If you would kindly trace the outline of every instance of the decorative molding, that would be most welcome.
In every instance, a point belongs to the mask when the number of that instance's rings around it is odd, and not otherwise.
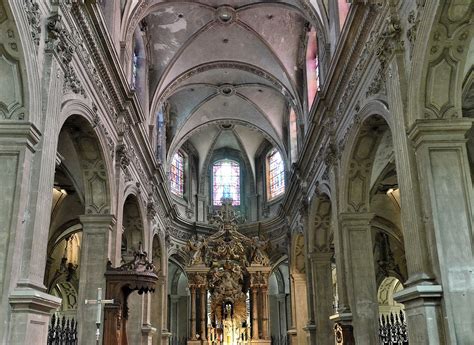
[[[41,34],[41,15],[39,5],[35,1],[31,0],[25,0],[24,6],[27,19],[30,27],[32,39],[36,46],[39,46]]]
[[[76,94],[80,94],[85,96],[85,91],[76,73],[71,64],[76,47],[72,38],[62,22],[62,18],[58,13],[48,18],[48,22],[47,29],[48,29],[47,50],[53,52],[57,59],[64,73],[64,92],[71,91]]]
[[[411,11],[408,16],[408,22],[409,26],[406,33],[406,36],[409,43],[409,54],[411,60],[413,54],[415,42],[416,42],[418,28],[420,21],[420,16],[421,10],[424,6],[424,4],[420,4],[418,1],[417,4],[416,9]]]
[[[383,93],[384,95],[386,92],[386,90],[385,75],[382,70],[383,69],[379,69],[375,74],[375,75],[371,83],[368,87],[367,89],[366,96],[368,98],[375,95]]]
[[[392,15],[387,18],[385,26],[376,43],[376,55],[380,63],[382,71],[385,71],[388,65],[389,60],[394,53],[404,49],[404,42],[401,38],[401,33],[402,31],[399,18]]]
[[[107,128],[103,122],[101,117],[98,113],[98,109],[97,107],[94,103],[92,107],[93,112],[92,121],[92,127],[95,128],[97,127],[104,136],[106,140],[106,141],[109,151],[113,158],[114,152],[114,148],[115,144]]]

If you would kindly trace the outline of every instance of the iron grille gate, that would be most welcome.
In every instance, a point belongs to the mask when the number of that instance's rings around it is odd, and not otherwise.
[[[379,322],[379,334],[380,344],[385,345],[408,345],[408,337],[406,320],[405,319],[404,314],[401,310],[398,315],[396,312],[395,314],[391,313],[388,315],[381,315]]]
[[[77,334],[77,322],[73,319],[67,320],[65,316],[57,317],[53,314],[48,330],[47,345],[78,345]]]

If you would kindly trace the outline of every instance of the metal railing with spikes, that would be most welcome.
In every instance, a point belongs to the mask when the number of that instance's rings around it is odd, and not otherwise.
[[[77,334],[77,322],[73,319],[66,319],[66,316],[58,317],[53,314],[48,330],[47,345],[78,345]]]
[[[407,326],[403,310],[398,313],[392,313],[385,315],[381,315],[379,322],[379,336],[380,344],[385,345],[409,345],[408,338]]]

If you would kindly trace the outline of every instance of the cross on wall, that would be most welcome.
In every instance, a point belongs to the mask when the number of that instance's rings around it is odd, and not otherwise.
[[[99,344],[100,334],[100,326],[102,318],[102,306],[106,304],[110,304],[115,303],[113,299],[106,300],[108,299],[102,299],[102,288],[98,288],[97,295],[97,299],[95,300],[90,300],[86,299],[84,304],[88,304],[97,305],[96,324],[97,327],[96,332],[96,344],[98,345]]]

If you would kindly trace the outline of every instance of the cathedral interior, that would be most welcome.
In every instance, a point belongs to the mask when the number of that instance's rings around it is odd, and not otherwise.
[[[0,13],[0,345],[38,345],[277,345],[474,344],[474,238],[473,233],[474,119],[474,1],[465,0],[1,0]]]

